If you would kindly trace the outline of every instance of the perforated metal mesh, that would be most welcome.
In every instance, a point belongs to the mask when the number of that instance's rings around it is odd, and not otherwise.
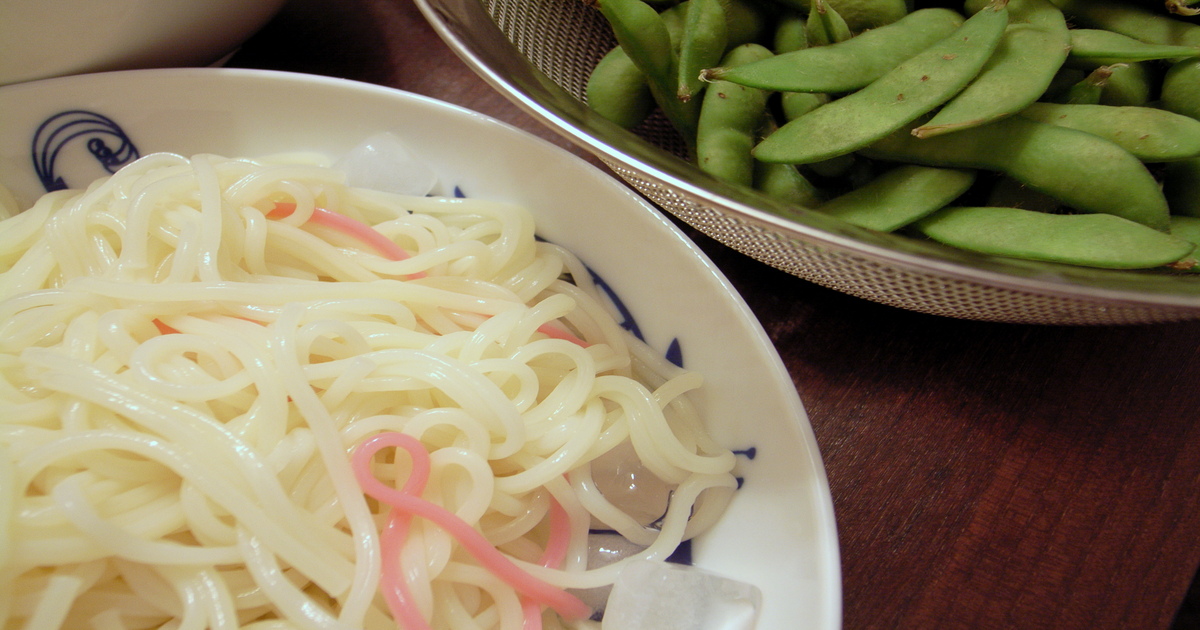
[[[1200,318],[1200,309],[1102,292],[1095,296],[1078,291],[1048,291],[1015,289],[949,275],[880,262],[876,257],[862,256],[853,251],[815,244],[752,221],[720,203],[720,198],[700,199],[678,192],[651,171],[602,155],[606,165],[651,201],[713,239],[762,262],[815,283],[862,298],[906,309],[955,318],[1037,324],[1121,324],[1175,321]],[[574,98],[584,100],[588,75],[600,57],[614,45],[613,37],[601,14],[582,0],[482,0],[483,6],[518,53]],[[635,131],[646,141],[681,156],[681,142],[661,117],[655,117]],[[440,0],[418,0],[434,4]]]

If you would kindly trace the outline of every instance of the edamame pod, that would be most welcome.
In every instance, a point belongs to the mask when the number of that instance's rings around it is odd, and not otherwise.
[[[656,10],[642,0],[596,0],[596,4],[612,28],[618,42],[634,62],[645,74],[650,82],[665,86],[670,85],[674,78],[675,63],[671,38],[662,18]]]
[[[765,12],[746,0],[722,0],[727,20],[728,46],[730,48],[746,43],[757,42],[768,35],[771,25]]]
[[[1104,85],[1100,95],[1100,104],[1122,106],[1140,106],[1150,104],[1154,94],[1157,90],[1157,80],[1154,76],[1147,62],[1130,62],[1115,64],[1108,66],[1111,70],[1111,74]]]
[[[946,37],[963,23],[963,17],[955,11],[941,8],[929,8],[915,11],[894,23],[864,32],[846,41],[826,46],[811,47],[779,55],[767,60],[735,68],[710,68],[701,73],[705,81],[725,80],[760,89],[789,92],[841,93],[859,89],[878,79],[907,59]]]
[[[1071,86],[1059,97],[1057,102],[1072,104],[1100,104],[1102,93],[1114,71],[1114,70],[1126,64],[1115,64],[1111,66],[1103,66],[1095,69],[1077,83]]]
[[[1196,247],[1191,242],[1119,217],[1105,214],[1058,215],[1007,207],[948,207],[916,222],[913,226],[917,231],[934,240],[957,248],[998,256],[1110,269],[1145,269],[1168,265],[1188,256]]]
[[[780,100],[781,108],[785,121],[789,121],[799,117],[829,102],[830,98],[827,94],[819,93],[793,92],[785,92],[780,94]]]
[[[909,10],[905,0],[825,0],[839,12],[852,31],[857,33],[864,30],[883,26],[901,19]],[[804,13],[810,12],[812,8],[812,0],[779,0],[780,3]]]
[[[806,17],[793,13],[782,16],[778,21],[774,39],[774,47],[776,54],[784,54],[808,48]],[[800,116],[828,102],[830,98],[827,94],[808,92],[782,92],[779,96],[780,109],[785,122]],[[785,165],[789,168],[778,169],[771,167],[761,169],[769,173],[779,170],[785,175],[782,179],[791,178],[790,171],[796,171],[793,165]],[[772,132],[778,127],[772,126]],[[760,161],[759,164],[764,165],[768,164]]]
[[[772,44],[773,52],[778,55],[804,49],[808,47],[805,16],[789,12],[777,18]]]
[[[1180,59],[1200,55],[1200,46],[1187,46],[1147,43],[1122,34],[1102,29],[1071,29],[1069,61],[1093,67],[1126,62],[1172,59]]]
[[[1200,218],[1191,216],[1172,216],[1171,221],[1171,234],[1200,246]]]
[[[853,35],[849,27],[839,13],[824,0],[813,0],[811,9],[808,15],[806,23],[806,38],[809,46],[822,46],[849,40]]]
[[[793,165],[764,163],[756,161],[754,165],[754,188],[767,195],[793,206],[810,208],[822,200],[822,192]]]
[[[866,87],[829,103],[787,123],[755,148],[755,157],[767,162],[810,163],[849,153],[867,145],[907,125],[955,95],[975,77],[996,48],[1008,22],[1006,3],[1001,0],[969,18],[949,36],[907,60]]]
[[[813,183],[793,165],[767,163],[754,160],[754,179],[753,188],[773,198],[785,202],[788,206],[810,208],[824,200],[825,192]],[[774,131],[775,127],[770,115],[765,115],[764,135]],[[793,215],[783,214],[789,218],[797,218]]]
[[[664,20],[656,10],[642,0],[593,0],[612,28],[618,43],[634,63],[645,75],[655,101],[668,119],[688,144],[694,144],[696,123],[699,112],[699,100],[686,104],[678,99],[675,79],[678,59],[671,36]]]
[[[676,80],[677,84],[677,98],[682,101],[688,101],[702,92],[705,84],[699,78],[700,71],[720,62],[728,44],[728,26],[726,12],[720,0],[689,0],[680,48]]]
[[[1172,216],[1171,223],[1171,235],[1188,241],[1200,247],[1200,218],[1188,216]],[[1192,254],[1170,266],[1175,269],[1192,273],[1200,273],[1200,260],[1196,259],[1195,249]]]
[[[586,101],[589,107],[605,118],[627,129],[631,129],[641,123],[653,110],[655,103],[645,76],[630,59],[620,46],[616,46],[599,61],[590,75],[586,87]]]
[[[1081,26],[1103,29],[1129,36],[1147,43],[1192,46],[1200,46],[1200,25],[1192,24],[1146,8],[1117,0],[1050,0]]]
[[[1007,176],[1000,176],[995,179],[988,188],[986,198],[982,205],[991,206],[1016,207],[1031,210],[1054,213],[1062,213],[1069,210],[1059,200],[1039,191],[1034,190]]]
[[[1163,78],[1160,97],[1163,107],[1168,110],[1200,120],[1200,57],[1184,60],[1172,65]]]
[[[726,82],[716,82],[709,86],[704,96],[697,131],[696,154],[698,168],[718,178],[731,183],[753,186],[754,162],[751,152],[764,119],[766,102],[769,92]],[[761,59],[772,54],[766,47],[751,43],[734,48],[723,58],[725,63],[735,65]]]
[[[913,131],[919,137],[927,137],[980,125],[1014,114],[1043,95],[1066,58],[1069,48],[1069,32],[1063,13],[1046,0],[1013,0],[1008,6],[1014,22],[1009,24],[996,50],[975,79],[960,93],[947,102],[928,124]]]
[[[1126,150],[1107,140],[1085,132],[1038,122],[1021,116],[1011,116],[983,126],[931,138],[919,139],[902,129],[861,151],[866,156],[885,160],[955,168],[976,168],[1004,173],[1029,187],[1052,196],[1079,212],[1112,214],[1160,230],[1167,230],[1169,213],[1166,200],[1156,180],[1144,164]]]
[[[1102,137],[1122,147],[1144,162],[1160,162],[1175,161],[1200,156],[1200,120],[1151,107],[1072,104],[1035,103],[1021,111],[1021,116],[1039,122],[1071,128]]]
[[[854,225],[885,232],[891,232],[924,217],[954,201],[970,187],[975,179],[975,172],[971,170],[937,168],[914,165],[902,165],[885,172],[866,184],[816,207],[816,211],[836,217]]]

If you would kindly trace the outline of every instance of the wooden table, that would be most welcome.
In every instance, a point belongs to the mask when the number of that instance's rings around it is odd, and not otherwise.
[[[960,321],[907,312],[839,294],[765,266],[688,230],[744,296],[774,341],[810,414],[831,482],[840,536],[846,628],[1042,628],[1135,629],[1171,627],[1200,559],[1200,323],[1128,327],[1045,327]],[[474,75],[435,34],[410,0],[293,0],[274,22],[247,43],[228,65],[304,72],[361,80],[427,95],[477,110],[571,148]]]

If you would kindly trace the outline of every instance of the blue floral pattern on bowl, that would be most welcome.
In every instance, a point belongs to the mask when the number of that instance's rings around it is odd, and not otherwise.
[[[33,137],[31,155],[35,172],[47,192],[69,188],[63,177],[56,174],[56,163],[60,153],[66,146],[78,141],[84,141],[88,151],[109,174],[141,157],[139,151],[122,128],[113,120],[99,113],[83,110],[68,110],[47,118],[36,130]]]

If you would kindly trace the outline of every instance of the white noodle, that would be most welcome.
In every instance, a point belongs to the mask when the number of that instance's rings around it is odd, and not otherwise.
[[[51,192],[19,215],[3,207],[0,228],[0,628],[365,629],[396,627],[380,593],[381,535],[388,508],[363,494],[349,456],[355,446],[376,435],[394,432],[417,438],[430,454],[429,480],[421,496],[460,517],[527,572],[562,589],[610,585],[623,564],[587,568],[589,526],[615,529],[646,549],[635,557],[660,559],[716,521],[735,486],[733,454],[708,439],[688,392],[702,386],[698,375],[672,366],[624,331],[584,264],[559,246],[535,240],[533,216],[520,206],[481,200],[406,196],[346,187],[344,175],[311,156],[250,159],[151,154],[82,190]],[[398,556],[412,600],[434,628],[522,628],[521,597],[433,522],[414,517]],[[674,490],[670,503],[637,507],[664,515],[656,529],[601,492],[593,478],[593,463],[626,453]],[[327,211],[361,222],[411,255],[393,260],[341,228],[321,223]],[[540,567],[553,502],[567,514],[567,556],[559,568]],[[413,472],[409,458],[379,456],[371,464],[373,476],[399,488]],[[267,216],[279,203],[295,205],[289,216]],[[568,626],[546,611],[547,629]]]

